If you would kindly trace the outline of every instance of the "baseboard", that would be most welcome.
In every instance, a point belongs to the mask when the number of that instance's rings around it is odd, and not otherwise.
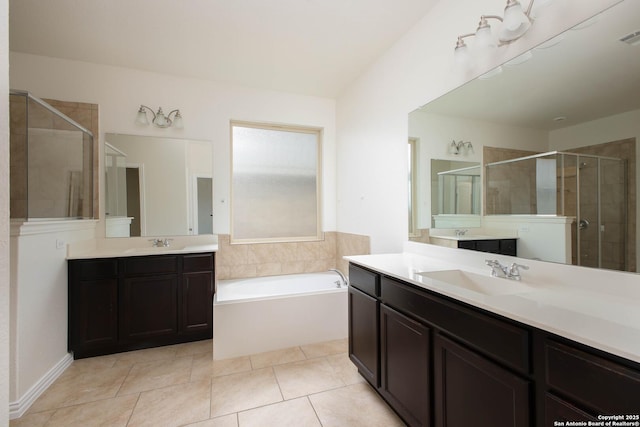
[[[22,396],[17,401],[9,402],[9,415],[10,419],[15,419],[21,417],[29,408],[60,375],[70,366],[74,359],[71,353],[67,353],[63,358],[42,377]]]

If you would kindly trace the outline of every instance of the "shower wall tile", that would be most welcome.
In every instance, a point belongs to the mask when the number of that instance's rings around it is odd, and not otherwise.
[[[302,242],[266,243],[244,244],[230,244],[230,235],[218,235],[218,242],[219,248],[216,259],[217,278],[221,280],[225,279],[255,277],[274,275],[325,271],[338,265],[342,265],[342,270],[346,272],[347,267],[341,256],[348,255],[365,254],[369,253],[369,237],[344,233],[326,232],[322,241]]]
[[[430,243],[430,229],[426,228],[428,229],[420,229],[416,230],[416,236],[411,236],[409,239],[410,241],[422,243]]]

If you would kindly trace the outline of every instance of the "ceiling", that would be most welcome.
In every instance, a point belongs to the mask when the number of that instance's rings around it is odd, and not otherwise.
[[[192,78],[196,78],[301,94],[335,98],[375,60],[423,16],[438,0],[155,0],[10,0],[10,47],[12,51],[130,68]]]
[[[485,79],[476,79],[419,109],[424,112],[460,117],[535,129],[552,130],[633,110],[640,109],[640,44],[629,45],[619,41],[622,37],[640,30],[640,0],[626,0],[586,22],[531,51],[531,59],[518,65],[503,65],[501,74]],[[565,117],[560,121],[553,120],[560,117]]]

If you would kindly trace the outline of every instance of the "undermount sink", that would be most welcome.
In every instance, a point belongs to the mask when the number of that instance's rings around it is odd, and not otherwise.
[[[436,282],[444,283],[448,285],[455,286],[486,295],[501,295],[525,293],[534,290],[530,287],[517,281],[481,275],[460,270],[443,270],[445,271],[420,272],[415,274]]]

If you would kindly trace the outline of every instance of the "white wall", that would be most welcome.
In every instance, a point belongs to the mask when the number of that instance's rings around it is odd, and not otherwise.
[[[8,0],[0,0],[0,119],[0,169],[0,427],[8,426],[9,392],[9,301],[9,181],[9,122],[8,69],[9,65],[8,48],[9,44],[8,37]]]
[[[441,0],[430,12],[384,55],[340,97],[337,104],[338,196],[337,222],[339,231],[371,235],[371,248],[373,253],[402,251],[402,242],[407,239],[406,188],[406,147],[408,135],[407,113],[467,81],[469,77],[453,74],[451,65],[455,41],[458,35],[474,31],[481,14],[501,14],[505,4],[504,0],[459,0],[454,2]],[[616,0],[564,0],[547,7],[529,32],[519,41],[499,49],[493,62],[471,73],[476,76],[511,58],[617,2]]]
[[[33,387],[55,366],[62,363],[67,356],[67,279],[66,246],[58,248],[57,242],[68,243],[90,239],[94,236],[94,225],[90,222],[67,222],[61,221],[56,224],[36,223],[20,228],[12,228],[11,245],[11,382],[10,397],[12,404],[12,412],[22,412],[36,391]]]
[[[230,119],[273,123],[292,124],[324,128],[323,141],[323,229],[336,230],[335,213],[335,100],[247,88],[200,80],[182,78],[148,72],[11,52],[10,84],[12,88],[28,90],[38,97],[100,104],[100,141],[106,132],[209,140],[213,142],[214,205],[214,234],[229,234],[230,150]],[[136,113],[140,103],[155,109],[161,106],[165,112],[179,107],[184,120],[184,129],[159,129],[152,126],[140,126],[135,123]]]

